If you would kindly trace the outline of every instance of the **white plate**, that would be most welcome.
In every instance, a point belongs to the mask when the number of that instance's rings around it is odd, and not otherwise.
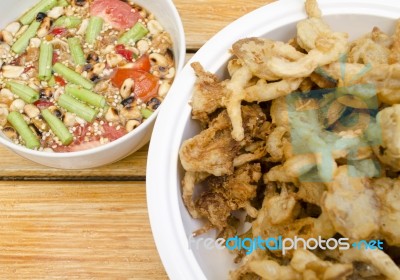
[[[188,235],[201,226],[201,222],[191,219],[181,200],[180,182],[183,174],[178,157],[178,152],[182,141],[194,135],[199,131],[199,127],[190,117],[191,108],[188,103],[190,99],[196,76],[188,63],[180,74],[169,93],[173,96],[164,103],[156,123],[152,137],[148,159],[147,174],[147,198],[151,225],[156,244],[163,262],[168,274],[171,279],[227,279],[229,270],[233,268],[232,257],[227,251],[211,250],[206,250],[202,247],[189,249]],[[306,17],[304,9],[304,2],[300,0],[282,0],[263,7],[246,15],[228,26],[216,35],[200,49],[190,61],[199,61],[209,71],[223,75],[223,70],[230,55],[228,51],[232,44],[240,38],[258,36],[279,40],[287,40],[295,34],[295,26],[298,21]],[[393,33],[395,20],[400,17],[400,1],[392,0],[381,1],[377,0],[320,0],[319,4],[327,23],[336,31],[344,31],[350,34],[351,40],[372,30],[373,26],[379,26],[383,31]],[[211,232],[208,236],[214,236]]]

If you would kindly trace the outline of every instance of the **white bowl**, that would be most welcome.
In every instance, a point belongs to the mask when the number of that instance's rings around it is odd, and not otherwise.
[[[31,150],[13,143],[0,132],[0,143],[20,155],[35,162],[51,167],[69,169],[79,169],[90,168],[105,165],[119,160],[131,154],[139,149],[149,141],[157,114],[159,110],[157,110],[150,118],[133,131],[117,140],[99,147],[83,151],[66,153],[50,153]],[[134,2],[152,12],[163,26],[171,35],[174,47],[173,52],[174,54],[177,73],[181,70],[184,64],[186,51],[185,37],[182,23],[179,15],[172,1],[168,0],[158,1],[160,0],[135,0]],[[12,1],[0,1],[0,11],[2,11],[0,19],[0,28],[20,17],[23,13],[38,2],[38,0],[16,0]],[[165,101],[172,97],[168,94]],[[160,107],[164,107],[162,103]]]
[[[199,132],[199,125],[191,119],[191,108],[188,103],[190,99],[195,80],[195,76],[189,62],[183,69],[171,90],[171,98],[166,101],[161,110],[153,132],[148,159],[147,174],[147,199],[151,225],[156,244],[162,260],[170,279],[227,279],[229,270],[234,268],[232,257],[227,251],[215,250],[207,250],[202,246],[189,248],[189,242],[188,238],[193,231],[201,227],[202,223],[191,218],[182,202],[181,195],[181,180],[183,176],[183,171],[178,158],[178,151],[183,141]],[[232,44],[240,38],[256,36],[272,38],[278,40],[288,40],[294,36],[296,23],[306,17],[303,0],[281,0],[263,7],[246,15],[228,26],[207,42],[191,60],[200,62],[209,71],[223,74],[226,63],[231,56],[228,51]],[[319,4],[325,19],[334,30],[349,32],[351,40],[371,31],[374,26],[378,26],[384,31],[392,33],[394,29],[395,21],[400,15],[400,2],[396,0],[381,1],[377,0],[320,0]],[[214,233],[209,233],[206,237],[214,237]]]

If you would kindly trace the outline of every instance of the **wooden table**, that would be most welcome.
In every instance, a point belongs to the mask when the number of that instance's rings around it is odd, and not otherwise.
[[[28,161],[0,146],[0,279],[165,279],[167,276],[155,247],[149,223],[146,202],[145,182],[146,176],[146,158],[148,145],[133,155],[112,165],[89,170],[73,171],[52,169]],[[234,20],[271,1],[231,0],[174,0],[183,21],[187,42],[187,58],[191,57],[212,35]]]

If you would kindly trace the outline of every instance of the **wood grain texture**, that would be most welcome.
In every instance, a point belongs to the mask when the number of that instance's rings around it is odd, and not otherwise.
[[[224,27],[235,20],[248,13],[273,1],[273,0],[258,1],[256,0],[237,0],[233,1],[219,0],[173,0],[182,19],[186,35],[187,49],[196,50],[202,46],[209,39]]]
[[[136,153],[116,163],[101,167],[83,170],[64,170],[47,167],[30,161],[23,158],[9,150],[1,146],[0,147],[0,153],[1,157],[0,166],[0,179],[22,179],[45,178],[61,179],[64,178],[75,178],[83,180],[94,179],[98,178],[113,179],[119,178],[123,180],[129,179],[132,180],[144,180],[146,172],[146,167],[148,146],[146,145]]]
[[[146,206],[145,183],[113,182],[88,182],[82,183],[60,182],[51,185],[45,182],[0,182],[0,279],[166,279],[166,275],[156,250],[150,228]]]

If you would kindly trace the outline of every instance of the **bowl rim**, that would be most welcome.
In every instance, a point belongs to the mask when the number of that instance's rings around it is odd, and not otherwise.
[[[18,153],[36,157],[42,157],[56,159],[66,159],[74,157],[87,156],[115,148],[115,147],[147,129],[153,124],[157,117],[159,112],[166,100],[170,98],[168,93],[167,95],[161,104],[148,119],[132,131],[121,137],[113,141],[94,148],[90,148],[86,150],[70,152],[59,152],[55,153],[36,150],[33,150],[21,145],[16,144],[0,135],[0,143],[13,151]],[[176,63],[176,75],[182,70],[185,63],[186,49],[186,43],[185,34],[182,21],[177,9],[172,0],[167,0],[166,2],[171,10],[173,18],[175,19],[177,26],[178,42],[173,42],[179,44],[175,46],[179,59]],[[173,85],[176,79],[176,76],[175,78],[172,84]]]
[[[259,8],[243,16],[230,24],[213,36],[189,61],[178,76],[170,90],[172,98],[165,102],[159,113],[159,117],[156,121],[149,147],[146,178],[147,203],[150,222],[154,240],[160,256],[168,275],[172,279],[207,279],[193,253],[189,248],[179,204],[181,200],[179,185],[180,179],[177,174],[179,161],[178,153],[182,137],[187,121],[184,117],[189,116],[191,109],[188,103],[190,98],[194,82],[194,73],[190,66],[190,62],[199,61],[209,72],[215,72],[231,56],[228,51],[230,44],[243,37],[260,36],[252,27],[256,27],[255,22],[264,23],[262,33],[267,33],[281,26],[305,18],[304,2],[297,0],[280,0]],[[354,14],[386,17],[390,19],[398,19],[400,10],[400,2],[393,0],[382,1],[376,0],[318,0],[319,4],[324,16],[341,14],[346,15]]]

